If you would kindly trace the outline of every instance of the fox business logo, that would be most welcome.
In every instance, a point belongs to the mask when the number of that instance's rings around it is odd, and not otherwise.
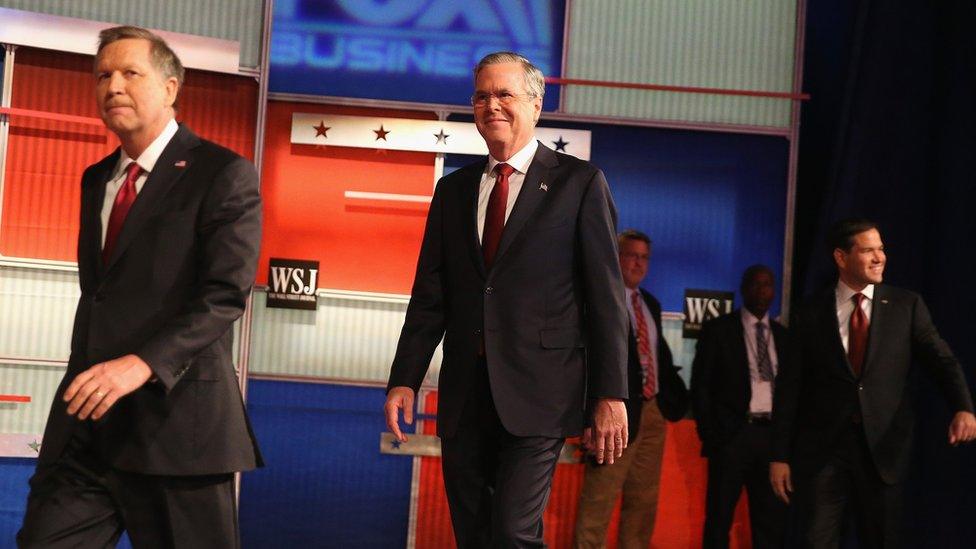
[[[316,293],[319,268],[319,261],[271,258],[268,277],[269,285],[267,296],[267,306],[271,307],[313,310],[317,309],[317,297]]]
[[[552,0],[495,3],[491,0],[334,0],[330,2],[307,0],[277,0],[275,4],[275,31],[272,36],[271,63],[280,66],[305,66],[313,70],[339,70],[399,74],[405,73],[452,77],[469,77],[472,66],[486,54],[501,50],[515,50],[529,58],[546,74],[554,74],[556,59],[551,59],[554,41]]]
[[[722,291],[685,289],[684,308],[683,337],[698,339],[703,323],[713,318],[732,312],[734,300],[734,293]]]

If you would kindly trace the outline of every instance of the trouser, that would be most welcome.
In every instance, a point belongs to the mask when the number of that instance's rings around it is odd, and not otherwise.
[[[605,547],[610,518],[618,498],[622,495],[618,543],[619,548],[646,548],[652,538],[657,507],[666,425],[655,398],[643,402],[639,429],[635,437],[614,464],[599,465],[589,460],[586,464],[577,517],[574,546],[579,547]]]
[[[862,427],[859,423],[853,423],[839,442],[832,456],[822,469],[813,474],[796,479],[796,500],[802,546],[811,548],[834,549],[840,546],[842,529],[848,515],[853,513],[860,549],[882,548],[889,549],[900,546],[904,496],[902,483],[886,484],[878,474],[869,450]]]
[[[80,424],[57,462],[41,467],[32,478],[24,523],[16,538],[19,547],[57,548],[80,547],[91,548],[114,547],[124,529],[135,548],[238,548],[239,544],[233,474],[193,476],[169,476],[149,475],[120,471],[109,466],[94,452],[89,429]]]
[[[564,440],[559,438],[513,436],[504,429],[494,406],[485,363],[481,360],[481,377],[477,380],[466,403],[455,434],[441,441],[443,474],[456,542],[460,549],[490,547],[544,547],[542,518],[550,493],[553,474]]]
[[[740,430],[725,444],[715,450],[708,458],[708,479],[706,495],[706,513],[703,536],[703,548],[727,548],[729,544],[729,532],[733,521],[735,509],[743,488],[747,490],[752,538],[752,545],[755,549],[778,548],[783,547],[788,508],[773,493],[769,479],[769,461],[771,438],[769,419],[744,424]]]

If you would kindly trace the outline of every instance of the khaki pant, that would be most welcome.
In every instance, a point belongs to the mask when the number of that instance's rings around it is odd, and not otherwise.
[[[630,441],[622,456],[611,465],[596,465],[587,461],[576,524],[574,546],[581,548],[605,548],[609,521],[618,497],[622,495],[618,544],[620,549],[647,548],[653,532],[657,505],[666,425],[654,398],[643,403],[640,427],[635,439]]]

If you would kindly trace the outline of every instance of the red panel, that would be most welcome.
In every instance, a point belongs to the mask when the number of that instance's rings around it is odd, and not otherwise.
[[[0,254],[7,256],[70,261],[75,260],[78,225],[81,175],[85,168],[113,151],[118,145],[118,139],[104,128],[78,123],[12,115],[8,143],[0,232]],[[249,78],[188,71],[178,118],[200,135],[224,145],[249,158],[253,157],[257,96],[257,84]],[[98,118],[93,89],[92,57],[23,47],[16,50],[11,107],[76,116]]]
[[[262,179],[265,225],[257,283],[267,284],[268,258],[273,257],[320,260],[319,286],[325,288],[388,293],[409,294],[427,213],[427,204],[380,203],[344,199],[345,190],[431,196],[434,180],[434,154],[410,152],[294,144],[290,143],[293,112],[434,119],[425,113],[303,104],[271,101],[269,105]]]
[[[704,503],[707,474],[706,461],[700,457],[700,445],[693,420],[685,420],[675,423],[668,423],[655,532],[649,547],[664,547],[700,548],[704,514]],[[418,549],[454,547],[454,543],[441,472],[440,458],[421,458],[421,477],[418,498],[416,545]],[[575,525],[579,493],[582,487],[583,465],[559,464],[555,473],[550,500],[544,515],[545,542],[555,549],[571,547]],[[751,546],[747,504],[744,496],[737,507],[731,531],[730,548],[745,549]],[[613,514],[608,533],[608,549],[615,549],[619,515],[619,503]],[[435,391],[425,398],[425,414],[436,415],[437,396]],[[423,434],[436,434],[435,421],[426,421]]]

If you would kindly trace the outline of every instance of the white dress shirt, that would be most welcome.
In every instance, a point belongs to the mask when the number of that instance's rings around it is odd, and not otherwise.
[[[538,141],[533,137],[528,144],[504,162],[516,170],[509,177],[509,188],[505,213],[505,223],[507,221],[522,187],[526,173],[536,153]],[[495,159],[489,154],[488,161],[480,182],[479,191],[477,216],[479,243],[482,239],[489,198],[496,181],[495,166],[502,162]]]
[[[856,292],[848,286],[843,281],[839,281],[835,290],[836,306],[836,310],[841,340],[846,353],[848,351],[849,333],[849,325],[851,316],[854,310],[854,303],[852,297]],[[875,286],[871,284],[865,287],[861,292],[865,297],[861,302],[861,307],[865,314],[869,323],[871,319],[873,297]]]
[[[139,164],[143,171],[134,184],[137,195],[142,189],[160,156],[175,134],[179,127],[175,120],[171,119],[160,134],[135,161]],[[126,178],[126,168],[133,161],[122,148],[119,160],[109,180],[106,184],[105,195],[101,212],[101,242],[103,247],[105,241],[109,219],[116,197]]]
[[[636,338],[638,333],[637,320],[633,305],[633,295],[637,293],[637,300],[642,310],[647,330],[653,366],[655,370],[654,374],[656,375],[658,366],[658,334],[656,325],[649,309],[638,289],[625,288],[625,299],[630,319],[630,323]],[[642,372],[642,383],[646,383],[646,378],[647,372]],[[659,387],[657,387],[656,395],[659,391]]]
[[[768,313],[758,320],[749,310],[744,307],[741,310],[741,319],[748,358],[751,386],[750,413],[755,414],[772,412],[773,382],[763,381],[760,377],[758,363],[758,351],[756,335],[756,324],[763,324],[765,328],[765,334],[769,357],[774,377],[778,369],[778,358],[769,320]]]

